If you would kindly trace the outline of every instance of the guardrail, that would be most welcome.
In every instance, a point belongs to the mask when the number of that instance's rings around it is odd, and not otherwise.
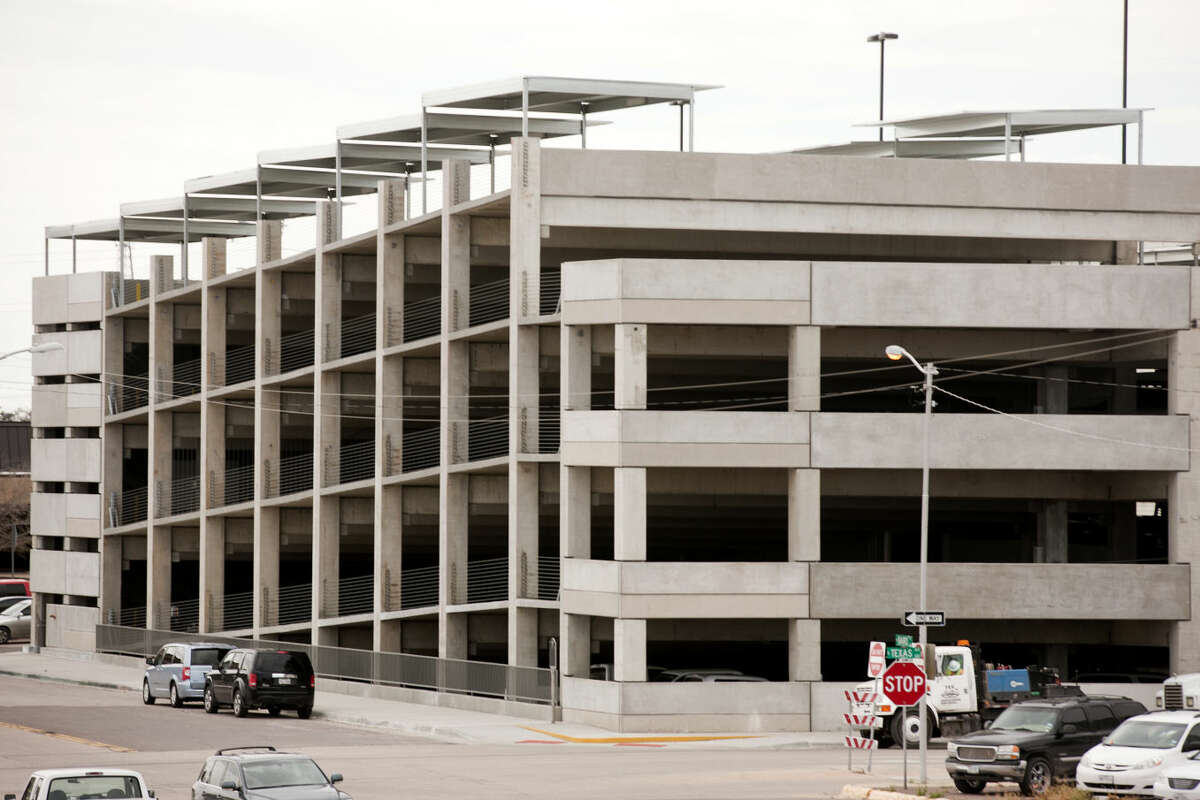
[[[548,270],[542,272],[540,276],[540,287],[539,310],[541,315],[552,315],[561,312],[560,300],[561,296],[561,270]]]
[[[172,372],[171,397],[178,398],[189,396],[199,393],[201,389],[201,360],[198,358],[174,364]]]
[[[538,568],[536,586],[536,592],[533,596],[540,600],[555,601],[559,600],[561,561],[558,556],[541,556],[537,558]]]
[[[209,506],[214,508],[250,501],[254,496],[254,488],[255,472],[253,464],[228,468],[224,471],[223,482],[219,490],[215,481],[210,479],[209,498]]]
[[[508,416],[505,414],[497,417],[470,420],[468,424],[468,460],[473,461],[507,455],[509,446]]]
[[[433,566],[401,570],[400,589],[400,608],[405,610],[415,608],[437,606],[439,599],[438,595],[439,585],[439,566]]]
[[[227,349],[223,361],[223,369],[219,381],[216,375],[212,379],[214,384],[229,386],[248,381],[254,379],[255,363],[255,345],[251,344],[239,347]]]
[[[484,284],[470,286],[469,327],[507,318],[509,314],[509,279],[505,278],[500,280]]]
[[[326,579],[322,580],[321,607],[321,617],[326,618],[371,613],[374,606],[374,586],[373,575],[355,577],[337,580]]]
[[[508,557],[471,561],[467,563],[467,581],[465,602],[470,603],[494,602],[507,600],[509,596],[508,577]],[[463,602],[462,594],[456,590],[456,602]]]
[[[313,483],[313,456],[311,452],[299,454],[279,459],[277,469],[269,471],[267,481],[264,492],[264,496],[270,498],[283,496],[312,489]]]
[[[311,621],[312,615],[312,584],[301,584],[278,588],[275,607],[269,609],[268,619],[274,619],[274,624],[285,625]]]
[[[213,601],[210,605],[208,611],[209,627],[214,630],[232,630],[247,629],[253,627],[253,592],[241,592],[243,593],[226,594],[219,600]]]
[[[148,512],[148,487],[144,486],[110,493],[109,512],[109,527],[117,527],[133,523],[146,521]]]
[[[116,307],[148,299],[150,295],[150,282],[146,279],[124,279],[123,284],[123,293],[121,284],[117,283],[112,286],[111,300],[112,306]]]
[[[554,706],[558,703],[557,670],[399,653],[300,644],[268,640],[101,624],[96,626],[96,651],[144,658],[154,654],[165,644],[177,642],[222,642],[241,647],[280,649],[307,652],[318,677],[426,690],[492,697],[506,700]]]
[[[116,414],[147,406],[149,402],[149,387],[150,383],[148,373],[123,376],[121,382],[109,381],[107,386],[108,414]]]
[[[375,350],[376,334],[376,316],[373,312],[359,317],[342,320],[341,326],[340,347],[339,357],[343,358]]]
[[[166,482],[156,482],[156,517],[164,517],[195,512],[199,510],[200,500],[200,475],[193,475],[179,478]]]
[[[327,487],[374,477],[374,440],[340,446],[337,461],[327,457],[333,453],[330,449],[326,450],[327,456],[323,471],[323,485]]]
[[[441,296],[434,296],[423,300],[410,302],[404,305],[401,325],[399,317],[395,312],[389,312],[387,341],[389,346],[438,335],[441,327]]]
[[[440,461],[440,429],[437,425],[426,429],[414,431],[406,431],[403,436],[403,442],[401,456],[401,472],[409,472],[438,466]]]
[[[551,454],[556,453],[560,450],[561,430],[561,408],[557,405],[539,407],[538,414],[538,435],[537,452],[544,454]]]
[[[267,376],[277,375],[310,366],[314,363],[315,341],[315,329],[287,334],[281,337],[278,344],[278,363],[275,359],[275,350],[270,339],[265,340],[265,353],[264,370]]]

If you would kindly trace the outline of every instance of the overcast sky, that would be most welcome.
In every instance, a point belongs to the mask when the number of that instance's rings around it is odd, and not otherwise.
[[[422,91],[527,74],[722,84],[697,98],[696,149],[752,153],[868,137],[871,131],[850,127],[877,115],[878,49],[864,38],[881,29],[900,34],[887,50],[887,117],[980,109],[1120,106],[1122,0],[909,0],[812,0],[533,2],[317,0],[59,0],[43,3],[0,0],[0,347],[1,352],[29,345],[31,278],[42,273],[42,226],[117,216],[118,203],[179,195],[186,178],[250,167],[258,150],[330,142],[338,124],[416,112]],[[1145,161],[1155,164],[1199,164],[1200,96],[1200,3],[1196,0],[1131,0],[1129,105],[1156,108],[1147,118]],[[589,138],[589,146],[669,148],[677,134],[673,109],[662,107],[605,115],[613,124]],[[1029,145],[1031,160],[1119,161],[1119,131],[1052,136]],[[20,355],[0,364],[0,409],[29,405],[29,357]],[[80,255],[86,269],[115,268],[116,246],[99,243]],[[69,245],[60,243],[52,269],[69,271]]]

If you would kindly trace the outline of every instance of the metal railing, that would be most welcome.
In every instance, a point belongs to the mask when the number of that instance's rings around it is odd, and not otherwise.
[[[215,480],[210,480],[209,497],[209,506],[214,508],[253,500],[254,490],[255,471],[253,465],[226,468],[223,482],[219,492]]]
[[[465,597],[459,587],[455,586],[453,603],[481,603],[507,600],[509,595],[508,584],[508,557],[471,561],[467,563],[467,581]]]
[[[268,474],[267,481],[264,492],[265,497],[277,497],[313,489],[313,456],[311,452],[299,454],[279,459],[277,469]]]
[[[541,315],[552,315],[561,312],[561,270],[548,270],[542,272],[540,276],[540,287],[539,310]]]
[[[508,425],[508,416],[506,415],[484,419],[473,419],[468,422],[468,460],[473,461],[502,456],[508,453],[509,436]]]
[[[469,327],[507,318],[509,314],[509,279],[505,278],[500,280],[484,284],[470,286]]]
[[[404,304],[402,331],[396,322],[394,313],[389,316],[388,345],[412,341],[438,335],[441,328],[441,299],[439,295],[423,300]]]
[[[165,620],[169,630],[194,633],[199,631],[199,599],[196,600],[174,601],[159,608],[157,619],[160,624]]]
[[[314,330],[306,330],[285,335],[280,338],[278,364],[268,361],[270,368],[268,374],[272,375],[285,373],[310,366],[314,363]]]
[[[197,358],[173,365],[173,377],[170,394],[174,398],[186,397],[201,392],[201,359]]]
[[[119,283],[113,285],[111,298],[113,307],[124,305],[148,299],[150,295],[150,282],[146,279],[124,279],[123,284],[123,292]]]
[[[211,641],[228,643],[235,646],[292,650],[307,652],[317,677],[490,697],[544,705],[557,703],[557,670],[390,652],[384,652],[222,636],[206,633],[199,634],[102,624],[96,626],[96,651],[143,657],[152,655],[166,643]]]
[[[230,386],[254,379],[255,365],[255,345],[251,344],[239,347],[227,349],[225,355],[223,363],[223,374],[220,378],[220,385]],[[218,383],[216,376],[213,377],[214,383]]]
[[[219,600],[213,602],[209,609],[209,627],[214,630],[234,630],[245,629],[253,627],[253,592],[241,592],[243,593],[226,594]]]
[[[332,458],[332,448],[326,448],[326,458],[323,467],[323,486],[327,487],[374,477],[374,440],[342,445],[338,450],[338,457],[336,461]]]
[[[200,500],[200,475],[192,475],[175,479],[168,482],[156,481],[156,498],[155,509],[156,517],[163,517],[195,512],[199,510]]]
[[[560,427],[561,417],[561,410],[558,405],[548,406],[539,407],[538,414],[538,433],[537,452],[544,454],[558,453],[560,447],[561,431]]]
[[[401,457],[401,472],[409,472],[438,466],[440,461],[440,427],[434,427],[404,433]]]
[[[148,487],[143,486],[111,493],[109,507],[109,527],[117,527],[133,523],[146,521],[148,512]]]
[[[538,568],[536,586],[536,591],[533,595],[537,600],[554,601],[559,600],[561,560],[558,556],[540,556],[537,560]]]
[[[344,358],[368,352],[375,349],[376,335],[376,316],[373,312],[359,317],[342,320],[341,326],[340,357]]]
[[[435,566],[409,569],[401,571],[400,589],[400,609],[407,609],[439,605],[439,567]]]
[[[120,381],[109,381],[108,386],[108,402],[110,414],[116,414],[149,405],[149,387],[150,383],[148,373],[123,376]]]
[[[278,588],[273,609],[268,601],[267,618],[274,620],[274,624],[284,625],[308,622],[312,617],[312,585],[307,583]]]
[[[144,629],[146,626],[146,611],[145,607],[131,608],[109,609],[107,616],[109,624]]]
[[[371,613],[374,607],[374,581],[372,575],[367,575],[337,580],[327,579],[322,580],[321,605],[321,616],[325,618]]]

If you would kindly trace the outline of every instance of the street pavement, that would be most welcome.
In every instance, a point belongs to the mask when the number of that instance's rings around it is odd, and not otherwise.
[[[530,731],[512,744],[454,743],[378,727],[355,726],[316,718],[304,721],[289,715],[273,719],[261,711],[239,720],[228,711],[208,716],[197,704],[176,710],[161,702],[147,708],[136,691],[67,684],[0,674],[0,791],[19,793],[32,770],[59,766],[120,766],[141,770],[162,800],[184,800],[205,757],[220,747],[267,744],[310,754],[328,771],[345,774],[344,790],[357,800],[406,797],[504,800],[508,798],[623,798],[653,800],[732,798],[739,800],[834,796],[847,782],[899,787],[901,770],[899,750],[876,752],[871,777],[846,771],[846,750],[827,744],[793,744],[774,747],[751,747],[741,742],[575,744]],[[930,758],[931,784],[948,785],[940,763],[945,753],[934,749]],[[855,754],[856,767],[865,763],[865,754]]]

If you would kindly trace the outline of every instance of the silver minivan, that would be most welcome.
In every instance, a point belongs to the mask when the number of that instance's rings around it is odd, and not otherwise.
[[[176,708],[181,707],[184,701],[203,699],[206,676],[233,647],[227,644],[211,643],[169,643],[162,646],[156,655],[147,658],[142,690],[143,703],[151,705],[159,698],[165,698]]]

